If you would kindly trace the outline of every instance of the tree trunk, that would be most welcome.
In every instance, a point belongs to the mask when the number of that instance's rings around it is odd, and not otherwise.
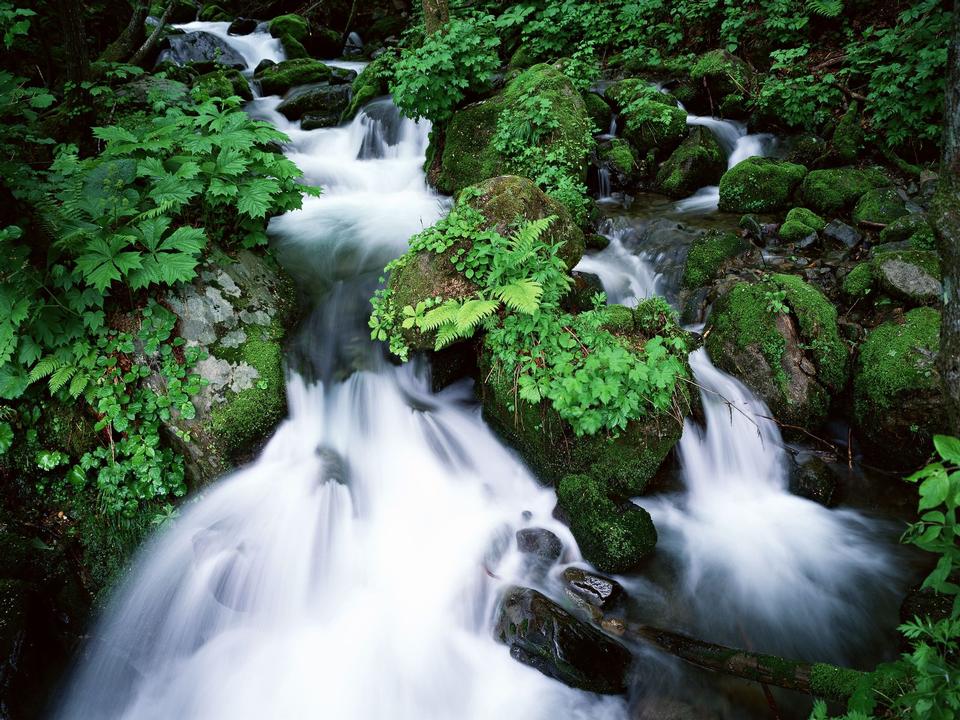
[[[953,29],[949,40],[941,169],[937,192],[932,203],[930,215],[939,250],[943,275],[943,308],[938,366],[945,392],[951,434],[960,434],[960,0],[954,0]]]
[[[131,56],[128,62],[132,65],[138,65],[142,63],[157,44],[168,21],[173,10],[176,0],[168,0],[166,7],[162,15],[159,19],[158,24],[154,30],[139,49]]]
[[[449,21],[449,9],[448,0],[422,0],[425,27],[427,35],[433,34]]]
[[[663,651],[704,669],[774,686],[806,693],[825,700],[844,702],[863,685],[873,686],[879,701],[888,689],[875,686],[876,678],[874,674],[822,663],[809,663],[732,648],[695,639],[669,630],[623,622],[612,617],[600,623],[608,632],[649,643]]]
[[[123,62],[132,56],[142,41],[144,33],[144,23],[149,11],[149,3],[144,0],[139,0],[128,24],[120,36],[103,51],[98,60],[102,62]]]
[[[65,71],[66,79],[75,82],[80,82],[88,78],[89,72],[89,56],[87,50],[82,4],[76,0],[57,0],[56,5],[64,40],[63,46],[65,53]]]

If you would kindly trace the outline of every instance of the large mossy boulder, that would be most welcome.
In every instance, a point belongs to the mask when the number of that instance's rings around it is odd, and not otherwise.
[[[249,84],[240,71],[233,69],[219,69],[199,77],[195,83],[195,87],[201,88],[207,96],[212,97],[227,98],[233,96],[237,96],[245,100],[251,100],[253,96]]]
[[[646,415],[630,421],[619,434],[598,433],[577,435],[548,399],[535,404],[521,399],[513,377],[491,362],[491,354],[482,346],[480,368],[483,383],[480,388],[484,418],[509,444],[516,448],[541,479],[554,484],[570,473],[588,475],[604,484],[609,493],[623,497],[631,497],[641,493],[679,439],[682,431],[682,419],[689,411],[690,395],[683,382],[677,383],[671,410],[651,411]],[[614,305],[603,309],[603,327],[613,333],[628,351],[642,352],[647,341],[655,336],[686,337],[668,306],[659,298],[643,302],[634,309]]]
[[[542,235],[542,242],[552,245],[560,243],[560,255],[569,269],[573,268],[583,255],[585,245],[584,234],[575,223],[566,207],[546,194],[527,178],[509,175],[492,178],[464,191],[457,202],[467,204],[483,216],[482,229],[508,235],[518,222],[538,220],[552,216],[556,218]],[[477,287],[453,266],[452,256],[459,248],[455,246],[440,254],[428,251],[418,252],[392,271],[388,286],[397,307],[416,306],[421,301],[438,296],[450,299],[464,298],[476,292]],[[404,338],[413,350],[433,350],[435,341],[434,335],[412,328],[405,331]]]
[[[722,177],[719,184],[719,208],[727,212],[772,212],[788,206],[794,191],[807,173],[807,169],[801,165],[768,158],[752,157],[744,160],[728,170]]]
[[[875,249],[873,257],[858,264],[844,278],[842,288],[845,294],[852,298],[864,298],[872,291],[878,291],[906,306],[935,305],[941,301],[942,289],[940,261],[936,253],[922,250],[891,250],[881,245]]]
[[[551,65],[539,64],[526,70],[509,82],[503,90],[490,98],[469,105],[456,111],[447,125],[436,183],[437,189],[449,194],[497,175],[520,170],[516,159],[506,156],[493,144],[498,122],[504,112],[521,113],[528,112],[525,98],[534,97],[549,104],[557,126],[546,141],[547,151],[555,155],[554,165],[573,169],[581,178],[585,176],[588,157],[592,146],[591,121],[582,97],[567,77]]]
[[[696,289],[706,285],[715,279],[725,263],[750,249],[751,244],[735,232],[712,230],[697,237],[691,245],[686,258],[682,280],[683,286],[688,289]]]
[[[932,449],[932,434],[949,431],[940,376],[934,363],[939,349],[941,316],[939,310],[923,307],[909,311],[900,319],[887,322],[872,330],[860,347],[854,374],[854,423],[858,434],[870,455],[885,462],[891,469],[908,469],[923,463]]]
[[[184,457],[188,478],[194,487],[208,482],[253,455],[286,414],[286,402],[282,344],[297,315],[296,293],[292,280],[270,259],[243,249],[230,258],[220,254],[223,262],[209,261],[192,283],[178,286],[166,296],[165,303],[179,318],[179,331],[186,344],[206,351],[208,356],[197,363],[194,370],[206,383],[194,400],[196,418],[174,416],[165,424],[169,441]],[[158,375],[149,381],[164,382]]]
[[[894,188],[875,188],[866,191],[857,202],[851,216],[854,224],[866,223],[880,225],[886,225],[908,214],[904,201]]]
[[[646,80],[638,78],[630,78],[611,84],[604,95],[613,102],[623,123],[622,134],[643,156],[650,153],[659,158],[667,157],[680,143],[687,131],[686,112],[677,106],[675,98],[656,89]]]
[[[305,18],[295,14],[287,14],[273,18],[269,23],[268,28],[271,35],[275,38],[279,39],[283,47],[287,59],[308,58],[309,54],[303,44],[310,34],[309,24]]]
[[[258,69],[254,76],[264,95],[282,95],[293,87],[329,81],[333,73],[333,69],[320,61],[309,58],[298,58],[300,59],[285,60],[275,64],[266,66]]]
[[[661,166],[656,177],[657,185],[662,192],[673,197],[687,197],[701,187],[718,184],[726,166],[724,154],[713,133],[703,126],[693,126],[689,135]]]
[[[628,500],[616,501],[610,497],[606,485],[601,481],[586,475],[570,475],[563,478],[557,486],[558,503],[585,558],[602,572],[619,573],[634,569],[655,547],[657,540],[656,529],[647,511]]]
[[[599,630],[575,617],[541,593],[529,588],[511,587],[506,590],[500,604],[497,623],[494,632],[499,641],[509,646],[513,658],[536,669],[545,675],[573,687],[596,693],[617,694],[625,692],[627,687],[627,674],[632,661],[631,653],[623,646]]]
[[[806,206],[819,213],[828,216],[833,216],[850,210],[868,190],[889,186],[891,181],[880,171],[872,168],[863,170],[855,168],[832,168],[834,169],[813,170],[804,177],[800,190],[801,197]]]
[[[821,292],[797,276],[776,274],[761,282],[736,284],[714,304],[709,319],[710,329],[706,337],[706,347],[713,362],[722,369],[738,377],[767,404],[777,419],[788,424],[801,427],[814,427],[825,420],[832,396],[844,389],[848,375],[848,351],[838,332],[836,309]]]
[[[690,69],[690,78],[696,86],[705,86],[708,92],[707,105],[698,109],[711,114],[718,114],[725,117],[744,117],[747,109],[747,102],[754,83],[754,72],[746,62],[725,50],[717,49],[703,54],[694,62]]]

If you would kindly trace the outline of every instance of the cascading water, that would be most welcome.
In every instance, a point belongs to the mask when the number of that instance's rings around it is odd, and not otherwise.
[[[747,158],[756,156],[763,157],[768,156],[776,146],[776,137],[769,133],[747,134],[745,125],[736,121],[706,116],[687,115],[687,124],[707,127],[715,137],[726,155],[728,170]],[[719,186],[707,186],[697,190],[691,197],[678,201],[675,206],[678,211],[692,213],[712,212],[718,208],[719,200]]]
[[[624,702],[574,691],[517,662],[491,636],[491,618],[499,586],[512,580],[534,585],[510,540],[516,527],[546,526],[563,539],[573,560],[576,547],[567,529],[550,516],[555,500],[483,424],[468,387],[460,385],[432,395],[425,368],[389,366],[366,336],[367,301],[384,260],[404,250],[409,235],[439,219],[447,202],[426,185],[422,171],[428,128],[400,118],[389,103],[376,103],[346,127],[304,132],[275,114],[276,97],[255,100],[250,112],[274,121],[292,137],[286,151],[325,192],[270,225],[281,258],[320,305],[296,348],[302,374],[292,373],[288,383],[290,414],[254,464],[229,476],[182,509],[184,513],[147,546],[107,610],[56,715],[68,719],[192,720],[329,717],[362,720],[623,718]],[[211,30],[211,23],[194,23],[190,29]]]

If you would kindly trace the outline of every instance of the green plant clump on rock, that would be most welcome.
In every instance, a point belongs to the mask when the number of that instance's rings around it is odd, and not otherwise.
[[[702,287],[715,278],[720,269],[726,261],[746,251],[750,246],[745,240],[735,233],[713,230],[697,237],[692,244],[688,253],[684,269],[683,280],[683,286],[692,289]]]
[[[770,212],[787,206],[794,191],[807,174],[807,169],[801,165],[767,158],[751,157],[739,163],[725,173],[719,182],[720,209],[729,212]]]

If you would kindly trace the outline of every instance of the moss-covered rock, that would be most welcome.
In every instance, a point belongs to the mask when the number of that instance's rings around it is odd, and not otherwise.
[[[479,212],[485,219],[481,229],[490,229],[507,236],[518,222],[535,220],[553,216],[557,218],[542,235],[542,242],[550,245],[561,244],[560,255],[570,270],[579,262],[585,248],[584,235],[572,219],[567,208],[547,195],[530,180],[519,176],[498,176],[462,192],[458,202],[467,204]],[[438,296],[448,299],[462,299],[476,292],[477,286],[456,269],[451,261],[452,254],[459,248],[455,245],[442,254],[424,251],[406,257],[391,274],[388,287],[394,303],[400,308],[410,305],[414,307],[423,300]],[[404,331],[404,338],[413,350],[432,350],[435,343],[434,333],[422,333],[414,327]]]
[[[872,291],[875,281],[872,263],[867,261],[858,264],[843,278],[842,289],[845,294],[854,299],[866,297]]]
[[[886,462],[890,468],[905,469],[921,464],[931,452],[931,438],[934,433],[948,431],[940,377],[934,364],[939,348],[941,314],[933,308],[917,308],[906,313],[902,320],[884,323],[871,332],[860,347],[854,377],[854,421],[857,432],[871,456]]]
[[[587,112],[595,128],[599,132],[607,132],[610,126],[612,117],[612,110],[607,102],[599,94],[592,92],[586,91],[582,93]]]
[[[854,101],[850,105],[835,129],[831,143],[831,154],[842,163],[853,163],[859,156],[864,134],[860,121],[858,102]]]
[[[603,572],[620,573],[634,568],[654,549],[657,539],[656,529],[648,513],[641,507],[627,501],[616,502],[609,497],[607,489],[603,483],[587,475],[568,475],[561,480],[557,487],[558,503],[569,521],[570,528],[585,558]]]
[[[647,80],[639,78],[629,78],[613,84],[607,88],[605,96],[613,102],[618,109],[620,118],[623,123],[622,134],[642,155],[652,150],[661,157],[666,157],[682,140],[687,131],[686,113],[676,105],[675,99],[651,86]]]
[[[885,225],[907,214],[904,202],[893,188],[877,188],[866,191],[859,199],[852,213],[852,219],[855,224],[859,224],[863,222],[881,224]]]
[[[707,88],[709,99],[708,106],[713,105],[719,110],[719,114],[726,117],[743,117],[747,110],[747,103],[754,83],[754,72],[746,62],[725,50],[717,49],[703,54],[690,66],[690,79],[697,86]]]
[[[174,417],[167,423],[168,439],[184,456],[188,478],[194,486],[205,483],[244,460],[257,450],[287,411],[281,346],[287,331],[296,319],[296,294],[292,281],[273,261],[248,251],[241,251],[231,258],[218,255],[224,262],[209,261],[193,283],[179,286],[167,295],[165,302],[179,318],[180,334],[189,345],[206,349],[209,355],[195,366],[195,370],[207,383],[193,402],[197,411],[195,418]],[[150,377],[149,382],[162,382],[161,378]],[[189,432],[188,440],[179,431]]]
[[[824,229],[827,224],[826,220],[807,208],[799,207],[794,207],[786,214],[786,222],[796,222],[801,223],[809,227],[815,231],[820,231]]]
[[[620,138],[612,138],[609,142],[599,148],[599,154],[601,162],[607,165],[623,176],[628,177],[637,169],[637,164],[633,151],[628,142]]]
[[[835,169],[815,170],[807,174],[801,185],[800,194],[805,204],[816,212],[829,216],[841,213],[852,208],[862,195],[871,189],[889,186],[891,181],[878,169],[834,168]]]
[[[316,83],[297,87],[288,92],[276,108],[279,113],[292,120],[299,119],[309,114],[334,119],[325,125],[335,124],[337,120],[347,108],[349,104],[351,91],[350,86],[341,84],[333,85],[326,83]]]
[[[805,177],[807,170],[804,166],[768,158],[752,157],[739,163],[725,173],[719,183],[720,198],[719,203],[721,210],[729,212],[768,212],[778,210],[787,206],[795,189]]]
[[[517,449],[541,479],[554,484],[570,473],[586,474],[603,483],[609,492],[625,497],[634,496],[642,492],[678,440],[682,431],[682,419],[689,407],[690,395],[683,383],[678,384],[675,397],[676,410],[653,413],[643,418],[631,421],[616,438],[603,434],[577,436],[568,423],[563,420],[548,401],[532,404],[519,398],[514,378],[490,363],[488,352],[481,355],[481,393],[484,417],[507,442]],[[641,302],[632,312],[633,326],[629,329],[629,314],[619,309],[603,310],[604,323],[631,349],[640,349],[652,336],[687,337],[667,305],[660,298]]]
[[[353,82],[351,102],[341,117],[341,121],[352,120],[363,106],[378,97],[389,93],[389,83],[393,75],[393,68],[396,62],[396,55],[391,52],[384,52],[364,68],[363,70]]]
[[[695,289],[706,285],[716,277],[724,263],[749,249],[751,245],[736,233],[717,230],[711,230],[696,238],[690,248],[686,259],[683,276],[683,286],[689,289]]]
[[[662,192],[673,197],[687,197],[701,187],[718,184],[726,166],[724,154],[712,132],[702,126],[693,126],[689,135],[661,166],[657,174],[657,185]]]
[[[926,215],[921,213],[910,213],[894,219],[881,231],[877,240],[878,244],[907,241],[917,250],[932,250],[934,240],[932,230]]]
[[[942,294],[940,259],[935,252],[913,250],[903,251],[883,251],[881,245],[871,261],[872,275],[881,289],[891,296],[912,305],[940,303]]]
[[[777,274],[759,283],[739,283],[715,302],[709,319],[711,328],[706,338],[706,346],[713,361],[721,368],[737,376],[765,401],[777,418],[789,424],[805,427],[816,426],[825,419],[831,396],[844,388],[848,373],[846,347],[839,336],[836,309],[821,292],[797,276]],[[785,306],[789,312],[781,312],[778,304]]]
[[[273,65],[266,66],[255,73],[254,78],[259,84],[263,95],[282,95],[292,88],[298,86],[329,81],[333,73],[333,69],[318,60],[310,58],[300,58],[289,60],[285,60]]]
[[[551,65],[539,64],[528,69],[507,84],[504,90],[490,98],[470,105],[455,112],[447,127],[436,185],[442,192],[453,193],[465,187],[518,168],[517,158],[505,157],[494,145],[493,141],[499,119],[504,112],[523,113],[525,109],[524,98],[534,96],[549,102],[559,125],[547,142],[548,149],[556,158],[554,165],[574,169],[580,180],[585,176],[587,161],[593,142],[590,132],[591,122],[582,97],[567,77]]]
[[[210,97],[228,98],[234,95],[246,100],[252,99],[252,93],[246,79],[237,69],[219,69],[201,76],[197,80],[195,86],[200,88]]]
[[[295,14],[280,15],[271,20],[268,27],[271,35],[281,41],[287,59],[308,58],[309,54],[303,44],[310,34],[308,22],[301,16]]]
[[[796,243],[821,230],[826,227],[826,221],[808,209],[798,207],[790,210],[778,232],[780,238],[787,243]]]
[[[205,4],[199,14],[199,20],[207,22],[228,22],[233,20],[233,15],[229,13],[221,7],[215,4]]]

